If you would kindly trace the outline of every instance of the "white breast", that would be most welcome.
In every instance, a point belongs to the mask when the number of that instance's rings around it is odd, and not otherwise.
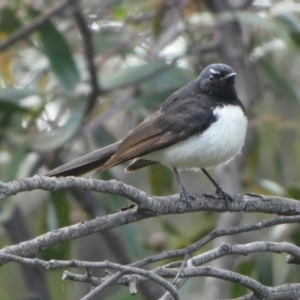
[[[180,169],[207,168],[227,162],[240,152],[244,142],[247,126],[247,119],[239,106],[230,105],[214,108],[214,114],[217,118],[217,121],[211,124],[210,127],[201,134],[195,135],[187,139],[167,148],[159,150],[145,156],[146,159],[158,161],[163,164],[172,167],[176,167]]]

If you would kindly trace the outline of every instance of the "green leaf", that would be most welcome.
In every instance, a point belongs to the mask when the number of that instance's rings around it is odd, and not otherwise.
[[[120,229],[124,238],[123,240],[125,241],[132,256],[132,257],[139,258],[143,257],[143,250],[141,241],[136,238],[141,235],[139,226],[136,224],[127,224],[126,226],[122,226]]]
[[[31,112],[31,109],[24,107],[21,106],[15,103],[10,102],[5,99],[1,99],[0,97],[0,111],[4,112],[8,114],[13,114],[19,112]]]
[[[9,128],[11,123],[11,120],[13,115],[11,114],[5,114],[4,112],[3,116],[0,116],[0,143],[4,137],[5,135],[6,137],[7,128]]]
[[[83,98],[76,107],[75,106],[70,114],[71,116],[65,124],[57,130],[49,132],[44,132],[21,134],[23,135],[13,132],[7,135],[13,142],[19,145],[25,143],[29,145],[30,149],[41,152],[46,152],[54,150],[60,147],[69,141],[76,133],[79,129],[81,125],[84,118],[84,114],[86,107],[87,100]]]
[[[286,196],[286,191],[284,187],[277,183],[271,180],[264,179],[260,179],[259,182],[260,188],[261,186],[264,190],[270,194],[281,196]]]
[[[128,32],[122,32],[118,29],[112,28],[102,28],[97,32],[93,33],[93,45],[94,43],[96,53],[101,54],[106,52],[110,52],[110,53],[115,51],[119,55],[123,56],[132,52],[132,51],[135,46],[132,35]]]
[[[37,92],[29,89],[17,88],[0,88],[0,99],[5,99],[14,102],[18,103],[21,100],[28,97],[33,96],[37,94]]]
[[[297,230],[296,230],[292,232],[289,237],[285,235],[284,238],[284,240],[290,239],[291,240],[293,244],[297,245],[299,248],[300,244],[300,232]]]
[[[253,273],[255,269],[254,259],[248,259],[247,260],[240,263],[238,265],[235,271],[239,274],[241,274],[247,276],[251,278],[253,277]],[[242,285],[238,284],[232,284],[231,286],[231,290],[230,294],[231,298],[235,298],[240,297],[248,293],[249,291],[249,289]]]
[[[173,188],[173,175],[169,168],[159,165],[154,165],[149,167],[148,168],[148,173],[151,190],[151,194],[156,195],[160,195],[169,194],[172,192]]]
[[[272,254],[270,253],[262,253],[261,252],[255,263],[256,268],[255,269],[257,276],[258,281],[262,284],[268,286],[273,286],[273,276],[274,272],[273,267]]]
[[[121,70],[112,74],[107,74],[103,75],[101,79],[103,88],[109,90],[124,87],[130,85],[136,85],[143,84],[141,87],[152,92],[170,88],[174,87],[178,88],[187,83],[191,80],[195,78],[192,72],[181,68],[176,67],[172,65],[168,65],[162,62],[151,62],[151,63],[133,67],[129,67]]]
[[[138,107],[143,107],[152,108],[156,105],[159,105],[165,101],[171,94],[177,90],[177,88],[172,88],[174,89],[167,89],[160,92],[158,92],[148,93],[140,97],[137,97],[135,101],[129,106],[129,110],[130,109]]]
[[[24,98],[36,95],[36,92],[33,91],[28,89],[8,88],[4,88],[6,89],[0,89],[0,111],[4,111],[6,113],[12,114],[16,112],[28,112],[32,111],[28,108],[24,107],[20,104],[20,100],[24,99]]]
[[[172,66],[161,63],[154,62],[156,63],[151,63],[138,66],[125,68],[113,73],[109,74],[100,75],[102,86],[104,89],[109,90],[128,86],[134,84],[136,85],[146,80],[148,80],[152,77],[157,75],[162,72],[164,72],[168,69],[173,67]]]
[[[287,195],[288,197],[293,198],[299,200],[300,200],[300,188],[297,186],[291,186],[287,188],[286,187]]]
[[[17,176],[20,166],[24,160],[25,156],[26,158],[27,150],[27,145],[23,145],[14,149],[13,153],[10,153],[12,158],[5,168],[5,173],[4,171],[2,175],[2,179],[4,182],[8,182],[14,180]]]
[[[300,99],[299,95],[297,91],[290,80],[287,80],[285,74],[281,72],[277,72],[275,68],[274,68],[264,59],[260,59],[259,61],[259,65],[264,73],[265,73],[266,77],[273,86],[275,88],[286,94],[288,99],[292,100],[296,103],[300,104]]]
[[[11,8],[7,7],[3,7],[0,11],[0,32],[11,33],[17,29],[21,27],[21,23],[16,14],[17,10],[12,10]]]
[[[125,18],[126,20],[127,12],[124,5],[123,1],[118,2],[120,3],[115,3],[112,7],[112,13],[115,19],[123,21]]]
[[[226,12],[219,15],[225,20],[238,21],[245,24],[249,24],[254,26],[255,28],[260,27],[259,29],[266,32],[274,33],[276,36],[276,38],[284,40],[287,44],[292,46],[294,44],[291,40],[288,28],[286,26],[282,26],[282,23],[275,18],[270,15],[266,16],[267,15],[262,15],[255,13],[244,11],[236,11],[234,14]]]
[[[162,24],[165,16],[169,9],[168,9],[167,5],[163,2],[160,2],[162,3],[158,6],[152,25],[153,23],[153,31],[154,37],[158,38],[162,30]]]
[[[293,14],[289,13],[290,14],[286,13],[286,14],[281,13],[277,15],[276,18],[286,26],[291,36],[292,41],[294,41],[295,45],[298,47],[300,47],[300,23],[298,18]]]
[[[51,201],[47,208],[47,212],[46,221],[44,224],[45,230],[46,232],[64,227],[70,225],[70,207],[66,198],[67,194],[67,190],[60,190],[58,191],[53,191],[50,193],[51,197]],[[71,242],[67,241],[46,249],[42,253],[42,257],[47,260],[52,259],[66,259],[66,257],[69,257],[70,249],[70,243]]]
[[[151,77],[143,82],[141,87],[150,93],[163,91],[164,90],[172,89],[176,90],[187,84],[189,82],[195,79],[196,77],[194,73],[188,70],[174,66],[171,66],[171,67]]]
[[[170,222],[166,219],[164,218],[160,218],[161,224],[164,231],[171,235],[176,236],[174,237],[179,237],[185,240],[186,242],[186,237],[180,233],[180,231]]]
[[[54,73],[61,84],[64,88],[68,90],[73,89],[79,84],[80,80],[80,75],[76,65],[71,51],[64,37],[55,27],[53,24],[49,22],[44,25],[38,29],[38,30],[45,54],[46,54],[49,60]],[[38,11],[31,9],[30,13],[35,16],[40,14]]]

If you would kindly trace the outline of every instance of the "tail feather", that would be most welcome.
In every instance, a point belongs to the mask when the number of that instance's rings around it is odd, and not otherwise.
[[[114,154],[117,148],[120,143],[120,141],[100,149],[94,151],[90,153],[69,162],[50,171],[45,174],[45,176],[53,177],[54,176],[58,177],[61,176],[78,176],[98,168],[107,162]]]

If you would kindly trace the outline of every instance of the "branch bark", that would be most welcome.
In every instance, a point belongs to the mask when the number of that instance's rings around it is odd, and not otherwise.
[[[72,177],[52,178],[41,176],[31,177],[0,184],[0,202],[14,194],[37,189],[54,190],[69,188],[108,193],[124,196],[136,204],[117,212],[56,230],[16,245],[8,246],[0,250],[0,263],[4,264],[13,261],[34,266],[39,266],[46,270],[65,267],[79,267],[87,269],[108,267],[119,271],[99,280],[96,288],[82,299],[91,299],[101,291],[110,285],[124,283],[125,275],[131,274],[127,279],[127,285],[134,280],[138,282],[151,280],[156,282],[167,290],[174,299],[179,299],[176,289],[180,287],[182,279],[194,276],[209,276],[239,283],[249,287],[254,293],[246,296],[252,298],[258,296],[267,299],[280,299],[278,295],[285,295],[288,300],[291,294],[298,296],[298,287],[289,293],[284,289],[277,293],[278,289],[266,287],[249,278],[234,272],[217,268],[198,266],[220,257],[234,254],[245,255],[250,253],[266,251],[275,252],[287,252],[296,260],[300,260],[300,249],[289,243],[257,242],[244,245],[234,245],[224,244],[213,250],[192,258],[193,254],[205,245],[218,237],[234,235],[283,224],[300,222],[300,202],[292,199],[273,196],[266,196],[253,194],[243,195],[232,195],[234,201],[230,202],[227,209],[232,212],[262,212],[289,216],[277,217],[261,222],[222,229],[213,231],[195,243],[182,249],[166,251],[143,259],[126,266],[106,262],[102,263],[73,261],[66,262],[58,261],[47,262],[36,259],[27,258],[38,252],[62,242],[82,237],[86,235],[159,215],[178,214],[188,212],[209,210],[222,212],[226,210],[224,201],[217,199],[215,195],[203,194],[190,196],[188,202],[182,201],[179,195],[160,197],[153,197],[135,188],[116,181],[105,181],[93,179]],[[168,265],[163,268],[148,270],[140,269],[152,263],[183,256],[187,258],[184,264],[180,261]],[[179,278],[176,285],[172,285],[160,277]],[[65,272],[65,278],[79,278],[77,275],[71,275]]]

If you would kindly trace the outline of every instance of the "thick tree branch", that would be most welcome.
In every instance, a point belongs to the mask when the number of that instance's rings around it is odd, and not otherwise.
[[[180,199],[180,195],[165,196],[163,197],[147,196],[146,193],[124,183],[113,180],[109,181],[105,181],[80,177],[67,177],[53,178],[35,175],[34,177],[16,180],[8,183],[0,183],[0,203],[7,197],[21,192],[39,189],[47,190],[51,191],[69,188],[76,188],[99,192],[110,193],[122,196],[134,202],[138,205],[138,212],[144,213],[138,217],[144,219],[146,214],[151,216],[155,215],[174,214],[197,211],[215,211],[222,212],[226,211],[225,201],[218,199],[215,195],[205,194],[191,195],[188,203]],[[244,195],[232,195],[233,201],[228,204],[227,211],[234,212],[258,212],[282,215],[296,215],[300,214],[300,205],[299,201],[287,198],[275,196],[268,196],[252,194]]]

